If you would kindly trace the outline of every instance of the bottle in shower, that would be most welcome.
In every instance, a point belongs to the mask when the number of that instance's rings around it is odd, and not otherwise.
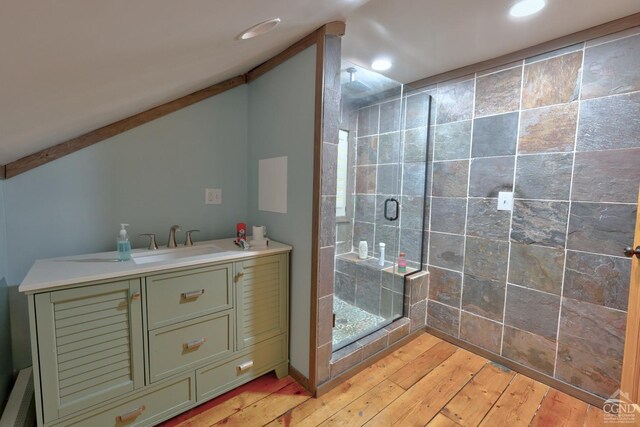
[[[380,253],[379,259],[379,263],[378,261],[379,266],[383,267],[384,266],[385,258],[385,248],[386,244],[384,243],[379,243],[379,255]]]
[[[407,266],[406,255],[404,252],[400,252],[399,255],[397,265],[397,269],[399,273],[406,273],[407,269]]]

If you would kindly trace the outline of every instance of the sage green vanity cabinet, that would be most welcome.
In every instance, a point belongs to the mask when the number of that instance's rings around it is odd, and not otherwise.
[[[143,340],[140,279],[135,279],[39,294],[35,295],[35,301],[41,389],[43,397],[42,407],[45,423],[144,387]]]
[[[156,270],[123,278],[65,285],[64,289],[42,289],[28,293],[38,426],[150,426],[172,417],[272,370],[280,377],[288,374],[288,297],[289,247],[283,246],[262,255],[248,256],[240,252],[237,259]]]
[[[231,355],[233,351],[233,329],[234,317],[232,309],[224,312],[198,318],[182,323],[166,327],[149,332],[149,362],[151,382],[191,369],[204,363],[219,360]]]
[[[153,329],[216,312],[233,308],[234,303],[232,283],[233,263],[224,264],[148,276],[146,278],[146,296],[148,325],[149,329]]]
[[[276,255],[240,261],[236,263],[236,279],[237,317],[238,321],[237,334],[237,349],[240,350],[268,338],[284,333],[287,328],[287,287],[288,273],[287,254]]]

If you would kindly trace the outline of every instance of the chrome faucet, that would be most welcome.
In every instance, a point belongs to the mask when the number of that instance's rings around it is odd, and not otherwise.
[[[196,229],[192,229],[194,230],[188,230],[186,233],[186,238],[184,246],[193,246],[192,233],[196,232],[200,232],[200,230]]]
[[[169,240],[168,238],[167,248],[175,248],[177,247],[176,238],[176,231],[181,231],[180,226],[178,225],[173,225],[170,229]]]

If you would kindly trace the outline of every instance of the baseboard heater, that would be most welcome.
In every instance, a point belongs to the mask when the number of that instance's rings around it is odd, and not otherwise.
[[[30,367],[20,371],[17,379],[8,400],[7,404],[0,420],[0,427],[31,427],[35,425],[35,406],[32,368]]]

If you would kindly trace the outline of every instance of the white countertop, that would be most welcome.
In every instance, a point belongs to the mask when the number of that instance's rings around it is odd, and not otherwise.
[[[122,262],[116,260],[117,252],[107,252],[65,257],[37,260],[31,268],[19,287],[19,292],[30,293],[36,293],[65,287],[85,282],[92,282],[146,274],[169,269],[194,266],[213,262],[232,261],[259,256],[286,252],[292,250],[291,246],[270,240],[267,248],[251,248],[245,251],[234,244],[234,238],[197,242],[192,248],[200,246],[215,245],[223,252],[174,259],[144,264],[136,264],[133,260]],[[132,250],[132,256],[160,253],[171,251],[179,251],[186,248],[180,248],[169,250],[164,248],[154,251],[143,249]]]

